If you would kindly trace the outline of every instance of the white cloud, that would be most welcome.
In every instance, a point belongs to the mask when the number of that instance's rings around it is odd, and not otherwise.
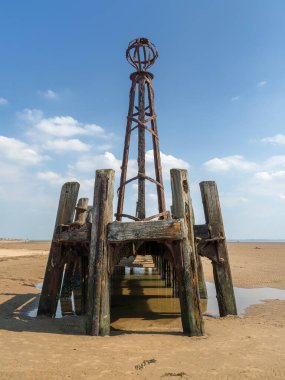
[[[105,152],[104,154],[94,155],[95,156],[86,155],[82,156],[76,163],[75,165],[71,165],[69,166],[71,170],[77,170],[81,173],[86,172],[93,172],[97,169],[114,169],[118,178],[121,173],[121,158],[117,158],[113,153],[109,152]],[[175,168],[182,168],[188,169],[190,165],[185,161],[174,156],[165,154],[161,151],[161,158],[163,170],[163,178],[167,181],[170,177],[170,169]],[[146,175],[155,178],[154,170],[153,150],[146,151]],[[137,165],[137,159],[129,159],[128,166],[127,179],[131,178],[137,175],[138,170]],[[135,186],[134,189],[136,189],[136,184],[132,184]]]
[[[35,149],[31,147],[27,144],[19,140],[13,138],[9,138],[4,136],[0,136],[0,155],[1,157],[12,161],[16,161],[20,164],[29,164],[33,165],[38,164],[43,161],[46,157],[41,156]]]
[[[57,152],[70,151],[85,152],[89,150],[90,150],[91,146],[77,139],[66,139],[68,140],[60,139],[56,139],[54,140],[48,140],[43,146],[44,149],[53,151]]]
[[[41,110],[33,109],[24,109],[22,112],[18,113],[19,118],[27,122],[32,124],[31,127],[32,127],[29,131],[29,135],[32,135],[38,137],[38,131],[47,135],[55,137],[72,137],[77,135],[86,136],[90,136],[102,138],[109,138],[112,136],[106,133],[103,127],[93,124],[85,124],[81,123],[73,117],[69,116],[57,116],[49,118],[45,118]]]
[[[109,151],[112,147],[112,145],[110,144],[101,144],[103,145],[99,145],[95,147],[97,149],[95,150],[104,151]]]
[[[257,87],[261,88],[265,86],[266,84],[267,86],[267,81],[263,80],[264,81],[261,81],[257,83]]]
[[[149,199],[152,201],[157,201],[157,193],[147,193],[148,200]]]
[[[170,177],[170,169],[176,168],[183,169],[189,169],[190,166],[189,163],[183,160],[172,155],[168,155],[162,152],[160,152],[162,168],[163,179],[169,179]],[[146,168],[150,175],[154,176],[154,167],[153,150],[148,150],[146,153]]]
[[[264,138],[260,141],[267,143],[269,143],[277,145],[285,145],[285,135],[279,134],[277,134],[277,135],[269,137]]]
[[[43,117],[43,113],[41,110],[35,109],[29,109],[27,108],[17,114],[20,119],[25,121],[28,122],[36,123],[40,121]]]
[[[281,194],[279,195],[280,199],[285,200],[285,194]]]
[[[51,100],[55,100],[59,98],[59,95],[54,91],[50,89],[48,89],[44,91],[39,91],[39,94],[46,98]]]
[[[285,169],[285,155],[276,155],[278,156],[273,156],[266,160],[264,164],[264,166],[266,169],[273,170],[271,169],[280,170]]]
[[[81,172],[94,172],[94,170],[99,169],[113,169],[115,170],[117,175],[119,175],[120,171],[121,164],[121,160],[117,159],[114,154],[109,152],[105,152],[104,154],[91,156],[84,156],[80,158],[77,162],[72,168],[74,168]],[[130,166],[127,167],[131,169],[134,164],[133,160],[130,160]]]
[[[257,168],[257,164],[253,162],[247,161],[243,156],[239,155],[234,155],[232,156],[228,156],[220,158],[214,158],[205,162],[203,165],[205,166],[207,170],[211,171],[222,172],[227,172],[231,170],[242,171],[251,171],[256,169]]]
[[[37,178],[40,178],[38,179],[43,180],[49,182],[49,183],[59,185],[57,184],[62,184],[67,181],[66,177],[63,176],[55,172],[51,171],[47,171],[45,172],[41,172],[37,173]]]
[[[36,122],[35,128],[44,133],[52,136],[59,137],[71,137],[76,135],[95,136],[99,136],[104,137],[105,133],[103,128],[94,124],[84,125],[80,124],[77,120],[70,116],[60,116],[62,117],[44,118],[37,123]]]
[[[9,103],[8,100],[2,97],[0,97],[0,106],[3,105],[7,105]]]
[[[235,96],[231,98],[231,101],[234,102],[239,100],[240,98],[240,96]]]
[[[262,172],[258,172],[255,174],[255,178],[266,181],[276,180],[283,179],[281,180],[285,179],[285,171],[277,171],[273,172],[263,171]]]
[[[0,166],[1,180],[1,184],[8,182],[13,182],[21,177],[22,171],[20,167],[16,163],[12,162],[3,162],[3,160],[0,160]]]

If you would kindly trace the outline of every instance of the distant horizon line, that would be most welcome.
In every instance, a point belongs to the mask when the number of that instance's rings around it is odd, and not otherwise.
[[[249,239],[229,238],[231,239],[226,239],[226,241],[231,243],[246,242],[251,242],[255,243],[260,242],[284,242],[285,244],[285,239]],[[0,241],[6,241],[4,240],[13,241],[44,241],[49,242],[47,241],[52,241],[52,239],[47,239],[41,238],[35,239],[37,238],[18,238],[0,237]]]

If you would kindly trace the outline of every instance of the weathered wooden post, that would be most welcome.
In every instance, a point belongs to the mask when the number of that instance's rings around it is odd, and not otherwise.
[[[236,315],[237,311],[229,261],[222,216],[217,187],[215,181],[205,181],[200,183],[201,192],[205,216],[206,223],[210,225],[210,237],[213,238],[218,237],[219,239],[216,243],[216,255],[219,260],[217,261],[212,261],[214,277],[220,316],[225,316],[229,314]]]
[[[64,265],[64,259],[61,244],[52,241],[47,265],[43,285],[39,303],[37,316],[44,315],[52,317],[55,316],[58,301],[62,278]],[[78,182],[68,182],[63,185],[60,196],[57,214],[54,231],[53,240],[55,235],[57,227],[62,224],[66,225],[72,223],[74,215],[76,203],[80,186]]]
[[[77,254],[74,247],[69,247],[70,252],[70,256],[67,261],[63,279],[62,284],[62,288],[60,297],[61,307],[63,312],[65,311],[71,314],[72,310],[72,303],[71,299],[72,295],[72,291],[75,290],[77,297],[79,296],[81,299],[81,287],[80,281],[78,277],[80,277],[80,271],[81,265],[79,264],[80,258]],[[82,226],[85,222],[87,214],[88,202],[88,198],[80,198],[77,203],[74,221],[71,225],[78,226]],[[76,306],[77,312],[81,313],[78,308],[79,303],[76,301]]]
[[[185,232],[184,237],[180,246],[182,257],[181,269],[182,275],[178,276],[179,286],[179,291],[181,310],[181,315],[183,328],[183,332],[192,336],[204,335],[204,326],[200,303],[196,257],[195,249],[194,230],[194,219],[192,209],[192,204],[190,196],[190,191],[188,181],[187,170],[172,169],[170,172],[171,176],[171,182],[173,206],[173,217],[179,219],[183,219]]]
[[[107,224],[113,221],[114,174],[114,170],[97,170],[96,175],[94,195],[92,224],[90,248],[89,265],[88,295],[87,304],[86,332],[90,335],[109,335],[110,329],[110,276],[108,264]]]

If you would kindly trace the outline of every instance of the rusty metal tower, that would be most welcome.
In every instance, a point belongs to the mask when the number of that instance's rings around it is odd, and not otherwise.
[[[164,192],[157,125],[154,102],[154,91],[152,85],[153,74],[147,71],[154,63],[158,55],[155,45],[145,38],[137,38],[129,43],[126,53],[126,60],[137,70],[130,75],[132,83],[130,91],[129,109],[128,113],[123,156],[121,171],[120,186],[118,190],[118,201],[116,217],[116,221],[121,221],[123,216],[138,221],[144,221],[158,218],[162,219],[166,218],[165,197]],[[123,213],[124,205],[125,186],[133,180],[138,180],[138,194],[136,212],[135,216],[130,215]],[[138,128],[138,156],[137,160],[138,166],[138,174],[134,177],[127,180],[127,172],[129,156],[131,133]],[[158,214],[146,217],[145,182],[147,180],[155,184],[157,189],[158,207]],[[145,159],[146,153],[146,131],[152,134],[153,155],[155,174],[155,179],[146,175]]]

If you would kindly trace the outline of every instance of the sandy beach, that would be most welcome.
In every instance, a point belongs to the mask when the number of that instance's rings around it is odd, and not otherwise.
[[[28,316],[27,312],[36,306],[40,291],[35,286],[43,281],[50,242],[11,242],[0,241],[0,379],[190,379],[285,379],[285,300],[271,299],[247,308],[243,316],[222,318],[204,317],[206,336],[199,338],[190,338],[182,335],[180,331],[180,318],[175,318],[169,326],[161,326],[159,320],[152,320],[153,331],[146,332],[142,330],[145,321],[138,321],[130,330],[126,321],[126,330],[113,332],[110,337],[90,337],[83,334],[84,321],[82,317],[65,317],[60,319],[34,318]],[[228,243],[233,280],[236,288],[273,288],[285,290],[285,243]],[[203,260],[207,282],[212,282],[212,270],[210,261]]]

